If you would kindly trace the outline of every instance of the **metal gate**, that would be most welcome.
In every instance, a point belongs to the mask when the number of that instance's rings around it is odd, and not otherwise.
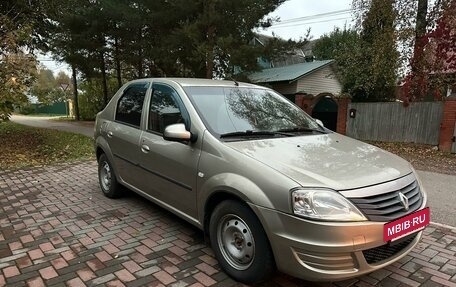
[[[456,153],[456,122],[455,124],[454,131],[452,141],[453,141],[452,146],[451,152],[454,153]]]

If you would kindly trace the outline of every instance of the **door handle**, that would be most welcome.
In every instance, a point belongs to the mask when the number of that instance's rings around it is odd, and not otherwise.
[[[148,153],[150,150],[149,146],[148,146],[144,144],[141,146],[141,151],[144,153]]]
[[[108,131],[107,134],[107,135],[110,139],[111,137],[112,139],[113,133],[112,131]]]

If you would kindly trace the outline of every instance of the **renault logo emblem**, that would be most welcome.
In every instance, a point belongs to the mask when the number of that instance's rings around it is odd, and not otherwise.
[[[404,208],[407,212],[409,210],[409,206],[408,199],[403,193],[399,192],[399,198],[401,202],[404,207]]]

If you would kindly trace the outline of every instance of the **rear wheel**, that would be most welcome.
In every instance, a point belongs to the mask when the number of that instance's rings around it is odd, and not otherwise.
[[[261,224],[255,215],[245,204],[232,200],[228,200],[219,204],[215,209],[211,216],[209,229],[211,244],[219,263],[225,272],[237,280],[249,284],[263,281],[273,274],[275,269],[275,265],[273,255],[266,235]]]
[[[107,158],[105,154],[102,154],[98,161],[98,171],[99,183],[102,191],[104,195],[110,198],[118,198],[121,194],[121,187],[118,183],[112,166]]]

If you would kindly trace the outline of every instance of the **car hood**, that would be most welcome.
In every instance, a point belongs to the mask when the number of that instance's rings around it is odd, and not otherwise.
[[[368,186],[396,179],[412,172],[409,163],[400,157],[371,145],[334,133],[319,135],[310,135],[260,140],[225,142],[226,145],[269,166],[294,180],[302,186],[313,187],[327,187],[336,190],[345,190]]]

